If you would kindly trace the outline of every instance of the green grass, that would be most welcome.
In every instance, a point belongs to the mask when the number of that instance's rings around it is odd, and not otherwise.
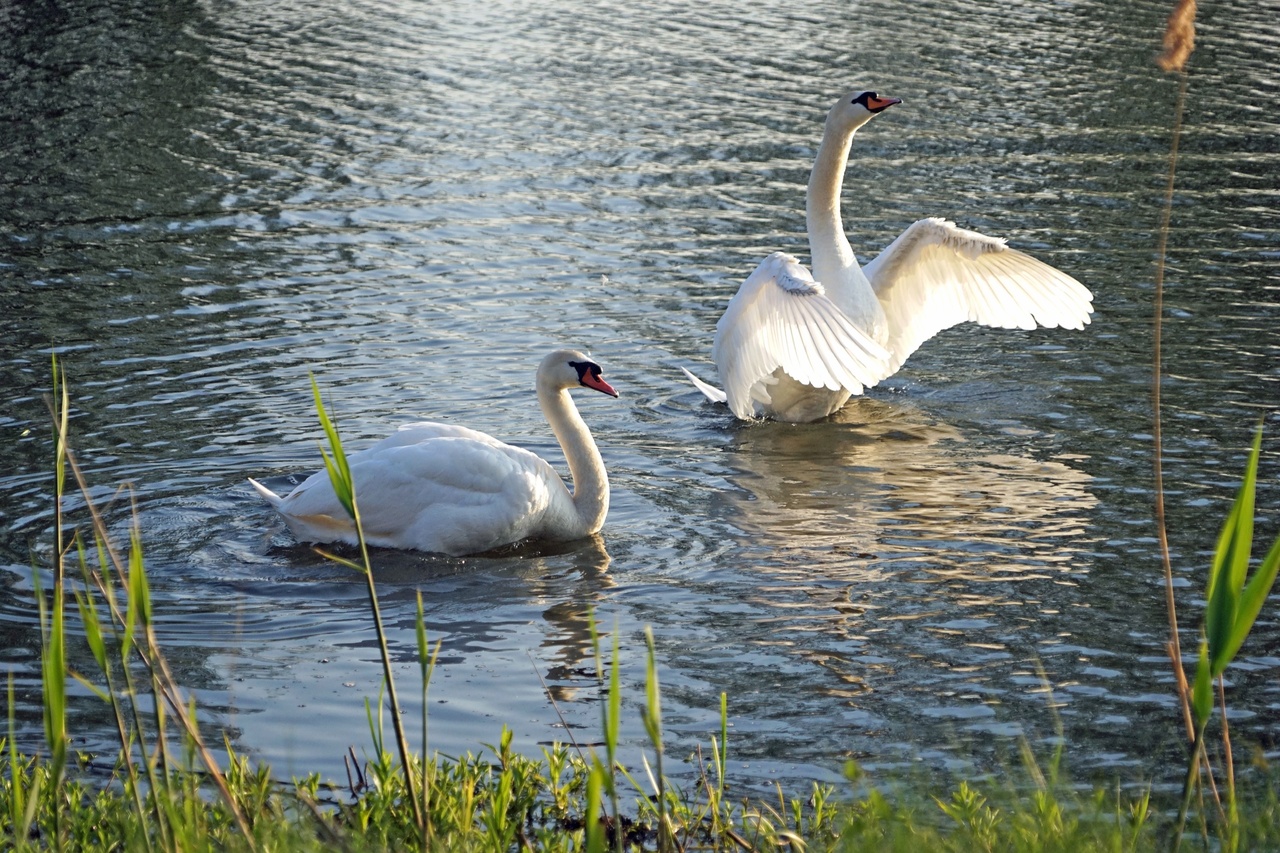
[[[11,759],[0,785],[0,804],[26,803],[32,819],[13,824],[6,808],[0,830],[5,849],[130,850],[447,850],[451,851],[606,850],[614,843],[601,816],[601,770],[564,745],[547,748],[539,761],[512,753],[506,738],[487,755],[412,764],[432,781],[426,804],[433,830],[425,845],[413,810],[406,803],[405,773],[386,752],[363,769],[364,788],[354,791],[321,786],[316,778],[282,783],[228,750],[225,778],[249,830],[222,799],[209,796],[207,775],[184,765],[172,767],[166,785],[143,793],[146,809],[140,813],[123,781],[128,776],[118,765],[110,780],[71,769],[69,781],[55,785],[55,769],[48,759]],[[717,822],[708,818],[705,792],[669,789],[665,809],[637,794],[617,842],[626,850],[754,850],[761,849],[953,851],[1142,851],[1167,849],[1171,820],[1159,818],[1151,798],[1098,789],[1086,794],[1037,787],[1025,773],[1021,784],[984,787],[965,782],[933,792],[904,782],[881,787],[855,777],[842,796],[831,786],[814,786],[807,796],[726,803]],[[1240,849],[1276,849],[1280,844],[1280,814],[1273,788],[1263,800],[1249,804],[1239,835]],[[150,816],[154,811],[169,815],[163,824]]]

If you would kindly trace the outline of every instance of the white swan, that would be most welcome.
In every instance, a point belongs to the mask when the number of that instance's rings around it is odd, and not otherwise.
[[[711,353],[725,390],[721,391],[682,370],[712,402],[726,402],[738,418],[765,417],[794,422],[812,421],[834,413],[854,394],[893,374],[924,341],[964,320],[1001,328],[1061,327],[1079,329],[1090,321],[1092,294],[1072,277],[1005,245],[1005,241],[960,228],[940,218],[925,218],[912,224],[863,270],[859,265],[844,232],[839,209],[842,180],[854,134],[867,120],[902,100],[866,91],[846,94],[830,109],[807,189],[807,221],[813,276],[792,256],[779,252],[768,256],[744,282],[719,321]]]
[[[536,381],[538,402],[564,452],[575,488],[572,494],[556,471],[540,456],[465,427],[429,422],[407,424],[384,440],[347,457],[367,542],[380,546],[459,555],[479,553],[528,538],[567,541],[592,535],[601,529],[609,506],[609,485],[603,460],[568,391],[580,385],[617,397],[617,392],[601,377],[601,368],[580,351],[561,349],[547,355],[538,368]],[[299,541],[356,543],[354,526],[333,491],[326,471],[319,471],[282,498],[251,478],[249,482],[283,517]]]

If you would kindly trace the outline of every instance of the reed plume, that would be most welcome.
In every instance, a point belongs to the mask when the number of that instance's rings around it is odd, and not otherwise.
[[[1195,0],[1181,0],[1170,14],[1167,24],[1163,41],[1163,51],[1156,59],[1157,64],[1166,72],[1181,72],[1194,49],[1196,6]]]

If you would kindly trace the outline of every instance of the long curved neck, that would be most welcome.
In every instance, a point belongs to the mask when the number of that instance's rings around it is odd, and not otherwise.
[[[814,278],[830,290],[839,289],[848,277],[847,270],[858,265],[844,231],[840,211],[840,198],[844,174],[855,130],[844,131],[827,128],[816,156],[807,191],[807,226]]]
[[[567,389],[550,387],[545,387],[540,384],[538,388],[538,400],[543,413],[565,454],[573,483],[573,503],[585,533],[595,533],[603,524],[609,505],[609,485],[603,460],[589,430],[580,415]]]

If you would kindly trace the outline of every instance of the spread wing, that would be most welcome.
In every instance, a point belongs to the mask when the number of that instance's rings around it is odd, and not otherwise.
[[[769,384],[770,377],[779,367],[798,382],[834,390],[844,388],[855,394],[887,375],[888,352],[851,323],[826,295],[824,289],[794,257],[778,251],[765,258],[739,289],[719,321],[712,351],[730,408],[739,419],[753,417],[752,388],[760,383]]]
[[[1091,320],[1092,294],[1074,278],[1019,251],[1007,247],[1005,241],[960,228],[939,217],[915,221],[877,257],[863,268],[887,316],[891,370],[895,370],[925,341],[946,328],[968,321],[992,327],[1032,329],[1038,326],[1080,329]]]

